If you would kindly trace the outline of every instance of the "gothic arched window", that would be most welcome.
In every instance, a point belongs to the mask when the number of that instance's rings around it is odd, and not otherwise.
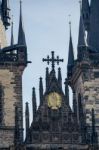
[[[78,108],[79,120],[83,117],[83,107],[81,95],[80,93],[78,96]]]
[[[2,124],[3,116],[3,98],[2,87],[0,85],[0,126]]]

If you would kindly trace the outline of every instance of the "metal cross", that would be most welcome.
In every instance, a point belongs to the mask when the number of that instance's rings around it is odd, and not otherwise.
[[[52,71],[54,69],[55,65],[56,62],[58,66],[60,62],[63,62],[63,59],[59,59],[59,56],[56,57],[58,58],[55,58],[54,53],[54,51],[51,52],[52,56],[51,59],[48,55],[47,58],[48,59],[44,59],[43,57],[43,62],[47,62],[48,66],[51,61],[52,65]]]

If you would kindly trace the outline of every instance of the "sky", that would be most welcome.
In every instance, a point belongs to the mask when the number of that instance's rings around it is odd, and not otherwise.
[[[23,8],[22,10],[23,12],[23,16],[24,28],[26,37],[28,54],[28,60],[33,62],[32,63],[28,65],[24,72],[23,77],[23,100],[24,106],[26,101],[29,102],[30,108],[30,114],[32,114],[31,111],[32,91],[32,87],[36,88],[37,97],[37,101],[39,105],[39,95],[38,97],[39,89],[39,78],[43,76],[44,85],[45,87],[45,69],[47,66],[47,64],[42,62],[42,58],[46,58],[46,56],[51,54],[51,51],[55,51],[55,54],[64,59],[64,63],[61,63],[60,67],[62,68],[62,72],[63,82],[64,83],[66,77],[67,67],[68,54],[69,36],[69,21],[73,22],[72,23],[72,35],[74,48],[75,58],[76,58],[77,53],[77,49],[78,33],[80,9],[78,0],[23,0],[22,4]],[[15,45],[17,42],[18,33],[19,17],[19,0],[10,0],[11,15],[13,15],[14,29],[14,37]],[[8,46],[10,42],[10,35],[11,31],[10,27],[7,32]],[[57,66],[56,68],[56,73],[57,71]],[[64,90],[64,85],[63,88]]]

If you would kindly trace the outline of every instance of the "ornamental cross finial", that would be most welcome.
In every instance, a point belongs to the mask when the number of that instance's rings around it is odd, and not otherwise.
[[[59,59],[59,57],[58,55],[55,59],[54,51],[53,51],[51,53],[52,55],[51,59],[48,55],[47,58],[48,59],[44,59],[43,57],[43,62],[47,62],[48,66],[49,65],[51,61],[52,64],[52,70],[54,70],[55,64],[56,62],[58,66],[60,62],[63,62],[63,59]]]

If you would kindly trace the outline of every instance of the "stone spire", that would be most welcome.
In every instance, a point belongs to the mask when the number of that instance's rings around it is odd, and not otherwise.
[[[61,72],[61,68],[59,66],[58,71],[58,80],[61,90],[62,88],[62,77]]]
[[[33,113],[33,121],[35,118],[37,109],[36,98],[35,88],[33,86],[32,93],[32,101]]]
[[[80,6],[80,16],[79,29],[78,43],[78,60],[81,60],[83,56],[84,50],[83,52],[83,47],[87,46],[86,45],[85,38],[85,30],[83,18],[82,14],[83,16],[81,9],[81,4]],[[85,49],[85,48],[84,47],[84,49]]]
[[[13,29],[13,21],[12,19],[11,28],[11,46],[15,45],[14,44],[14,40]]]
[[[22,15],[22,1],[20,0],[20,14],[19,27],[18,39],[18,43],[19,45],[23,45],[26,46],[26,42],[24,30],[23,26]]]
[[[25,117],[26,129],[26,137],[30,136],[29,135],[29,109],[28,102],[26,102]]]
[[[82,11],[80,9],[80,18],[79,27],[79,31],[78,44],[78,48],[86,45],[85,42],[85,33],[84,24],[82,16]]]
[[[65,95],[66,99],[66,103],[69,107],[69,91],[68,82],[66,78],[65,80],[65,84],[64,82],[65,86]]]
[[[40,76],[39,88],[40,101],[40,105],[42,105],[43,101],[43,85],[42,78]]]
[[[67,70],[68,72],[68,76],[70,76],[72,72],[72,68],[74,65],[74,58],[73,45],[72,41],[71,28],[71,22],[69,23],[70,27],[70,35],[69,48],[68,61]]]
[[[91,0],[90,11],[90,29],[88,35],[88,44],[91,49],[91,50],[99,52],[99,0]]]
[[[90,16],[90,10],[89,1],[87,0],[82,0],[82,13],[83,19],[85,30],[89,31],[87,30],[89,30]],[[80,1],[80,3],[81,3],[81,2]]]

